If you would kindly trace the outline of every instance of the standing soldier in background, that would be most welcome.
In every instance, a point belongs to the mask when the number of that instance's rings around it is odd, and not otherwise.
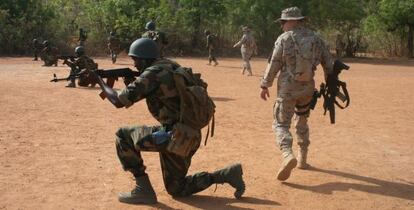
[[[253,55],[253,54],[257,55],[257,46],[254,38],[251,33],[249,28],[245,25],[242,29],[243,33],[241,40],[234,45],[233,48],[240,47],[241,45],[241,51],[243,62],[244,62],[243,67],[242,73],[243,75],[246,69],[249,72],[248,76],[252,76],[252,72],[250,62],[250,60]]]
[[[216,50],[218,46],[217,45],[217,36],[213,34],[211,34],[209,30],[205,30],[204,33],[206,37],[206,48],[208,49],[209,57],[209,61],[208,65],[211,65],[211,62],[214,61],[214,66],[218,65],[218,63],[216,57]]]
[[[265,101],[269,95],[268,87],[271,87],[275,77],[279,72],[277,87],[277,97],[273,112],[274,118],[273,128],[282,153],[282,158],[283,162],[277,175],[277,179],[283,181],[289,178],[292,170],[298,163],[298,168],[303,169],[308,168],[307,159],[308,147],[310,143],[309,138],[309,128],[307,122],[310,112],[310,106],[315,89],[314,73],[317,65],[321,64],[324,70],[325,76],[333,72],[333,64],[331,56],[323,40],[312,31],[303,26],[303,17],[299,8],[295,7],[291,7],[282,11],[281,18],[277,20],[282,26],[284,33],[276,40],[272,56],[269,60],[263,79],[261,81],[261,90],[260,97]],[[296,131],[298,144],[300,148],[298,154],[299,164],[292,151],[292,135],[289,130],[291,124],[291,120],[294,114],[296,114]]]
[[[150,21],[146,23],[145,28],[147,30],[143,33],[141,37],[143,38],[147,38],[151,39],[156,42],[160,55],[161,58],[164,57],[164,49],[167,44],[168,44],[168,40],[166,35],[165,33],[160,31],[156,31],[156,26],[155,22],[151,21]]]
[[[344,42],[342,40],[342,36],[341,34],[337,34],[336,39],[336,56],[337,58],[341,58],[343,53],[344,47]]]
[[[81,74],[78,81],[78,85],[81,86],[86,87],[90,85],[91,83],[91,87],[95,87],[96,83],[95,80],[91,80],[90,78],[90,74],[92,70],[96,70],[98,67],[97,63],[96,63],[90,58],[85,54],[85,50],[83,46],[77,46],[75,49],[75,56],[77,57],[75,61],[71,62],[72,61],[65,60],[64,64],[66,64],[71,68],[70,75],[69,74],[70,81],[66,87],[75,88],[76,86],[75,82],[76,76],[77,74]]]
[[[107,45],[111,55],[112,63],[115,63],[117,58],[117,54],[119,53],[120,49],[120,42],[116,35],[114,31],[112,31],[111,30],[110,35],[108,38],[108,43]]]
[[[82,29],[84,28],[80,28],[79,31],[79,37],[78,42],[79,40],[79,46],[84,46],[85,44],[85,42],[87,38],[87,34],[85,30]]]
[[[42,49],[42,46],[37,39],[33,39],[32,44],[33,51],[34,55],[34,57],[33,61],[37,61],[38,60],[38,56]]]
[[[41,52],[41,58],[44,62],[44,65],[42,66],[50,66],[54,65],[57,66],[58,60],[58,50],[56,47],[52,47],[48,40],[44,40],[42,44],[43,44],[43,48]]]

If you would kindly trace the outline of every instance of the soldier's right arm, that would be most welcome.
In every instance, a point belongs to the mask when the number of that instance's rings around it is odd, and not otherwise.
[[[236,45],[235,43],[233,47],[236,48],[234,47],[238,47],[245,43],[247,39],[246,35],[243,35],[239,42],[236,43]]]
[[[159,89],[159,79],[157,75],[160,75],[157,73],[160,73],[160,69],[149,67],[153,69],[146,69],[136,80],[131,83],[124,89],[119,92],[118,97],[118,98],[123,105],[127,108],[131,106],[135,103],[147,97],[150,93],[154,92],[158,87]]]
[[[275,43],[274,49],[271,57],[269,58],[267,68],[266,68],[264,76],[261,81],[261,87],[264,88],[271,87],[276,76],[282,67],[283,63],[283,56],[282,58],[283,52],[283,42],[281,38],[279,37]]]

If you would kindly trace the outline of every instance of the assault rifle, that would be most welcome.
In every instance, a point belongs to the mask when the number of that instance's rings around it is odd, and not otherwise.
[[[130,83],[135,80],[135,77],[137,77],[141,74],[139,72],[131,70],[130,68],[118,68],[114,69],[109,69],[105,70],[103,69],[93,70],[99,77],[103,78],[107,78],[106,83],[112,88],[115,82],[119,77],[123,77],[124,78],[124,82],[126,86]],[[91,83],[97,83],[96,78],[88,71],[82,71],[82,72],[71,75],[65,78],[57,78],[56,74],[52,75],[55,77],[49,82],[68,81],[72,78],[83,78],[87,79]],[[100,95],[102,99],[105,99],[105,96],[102,92]]]
[[[333,73],[328,75],[326,79],[326,84],[322,83],[320,87],[319,96],[323,96],[324,100],[323,106],[324,110],[324,115],[326,115],[326,112],[329,111],[330,119],[331,124],[335,124],[335,105],[342,109],[344,109],[349,106],[350,102],[350,98],[346,86],[346,82],[340,81],[338,77],[342,70],[348,70],[350,67],[338,60],[335,60],[333,67]],[[335,98],[339,98],[345,105],[341,105]],[[342,88],[342,93],[341,91]]]
[[[63,60],[64,60],[63,64],[68,64],[67,61],[68,60],[72,61],[73,63],[75,60],[76,56],[72,55],[60,55],[56,58]]]

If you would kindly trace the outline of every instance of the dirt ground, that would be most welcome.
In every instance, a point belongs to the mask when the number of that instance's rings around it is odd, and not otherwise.
[[[192,66],[209,84],[209,92],[217,105],[215,138],[210,138],[206,146],[202,145],[194,157],[189,173],[214,170],[236,162],[242,163],[247,190],[242,200],[233,199],[233,189],[228,185],[214,186],[189,198],[174,199],[168,195],[163,185],[158,154],[144,152],[143,157],[154,188],[158,196],[159,203],[152,206],[137,206],[118,203],[117,192],[132,190],[134,182],[131,176],[123,171],[115,153],[114,134],[120,126],[139,124],[156,124],[147,110],[145,102],[141,102],[128,109],[116,109],[107,101],[101,101],[98,88],[65,88],[66,83],[49,83],[54,72],[60,77],[68,76],[68,67],[61,64],[57,67],[41,67],[41,62],[26,58],[0,58],[0,209],[237,209],[414,209],[414,110],[414,61],[347,60],[351,70],[340,75],[347,82],[351,97],[351,105],[347,110],[337,110],[337,123],[331,126],[328,116],[324,116],[320,100],[310,119],[311,139],[309,162],[314,167],[310,170],[294,170],[291,177],[285,182],[276,181],[276,173],[280,164],[280,155],[271,126],[273,120],[272,111],[276,89],[271,88],[271,99],[265,102],[259,98],[259,82],[267,61],[256,57],[252,62],[254,76],[241,75],[241,60],[234,58],[220,59],[218,67],[206,66],[206,58],[182,58],[174,59],[184,66]],[[132,67],[129,58],[123,57],[114,66],[108,58],[96,59],[100,68]],[[320,68],[316,74],[319,82],[322,74]],[[123,88],[120,81],[116,88]]]

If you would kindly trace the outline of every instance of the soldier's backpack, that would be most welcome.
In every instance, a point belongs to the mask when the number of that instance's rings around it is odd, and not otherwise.
[[[201,129],[206,126],[209,126],[208,129],[205,144],[210,131],[209,122],[212,121],[211,136],[215,135],[214,134],[214,121],[215,105],[213,101],[209,96],[207,92],[207,84],[201,78],[201,74],[193,73],[191,68],[179,67],[173,70],[173,75],[176,87],[181,101],[180,114],[180,122],[195,129]]]

